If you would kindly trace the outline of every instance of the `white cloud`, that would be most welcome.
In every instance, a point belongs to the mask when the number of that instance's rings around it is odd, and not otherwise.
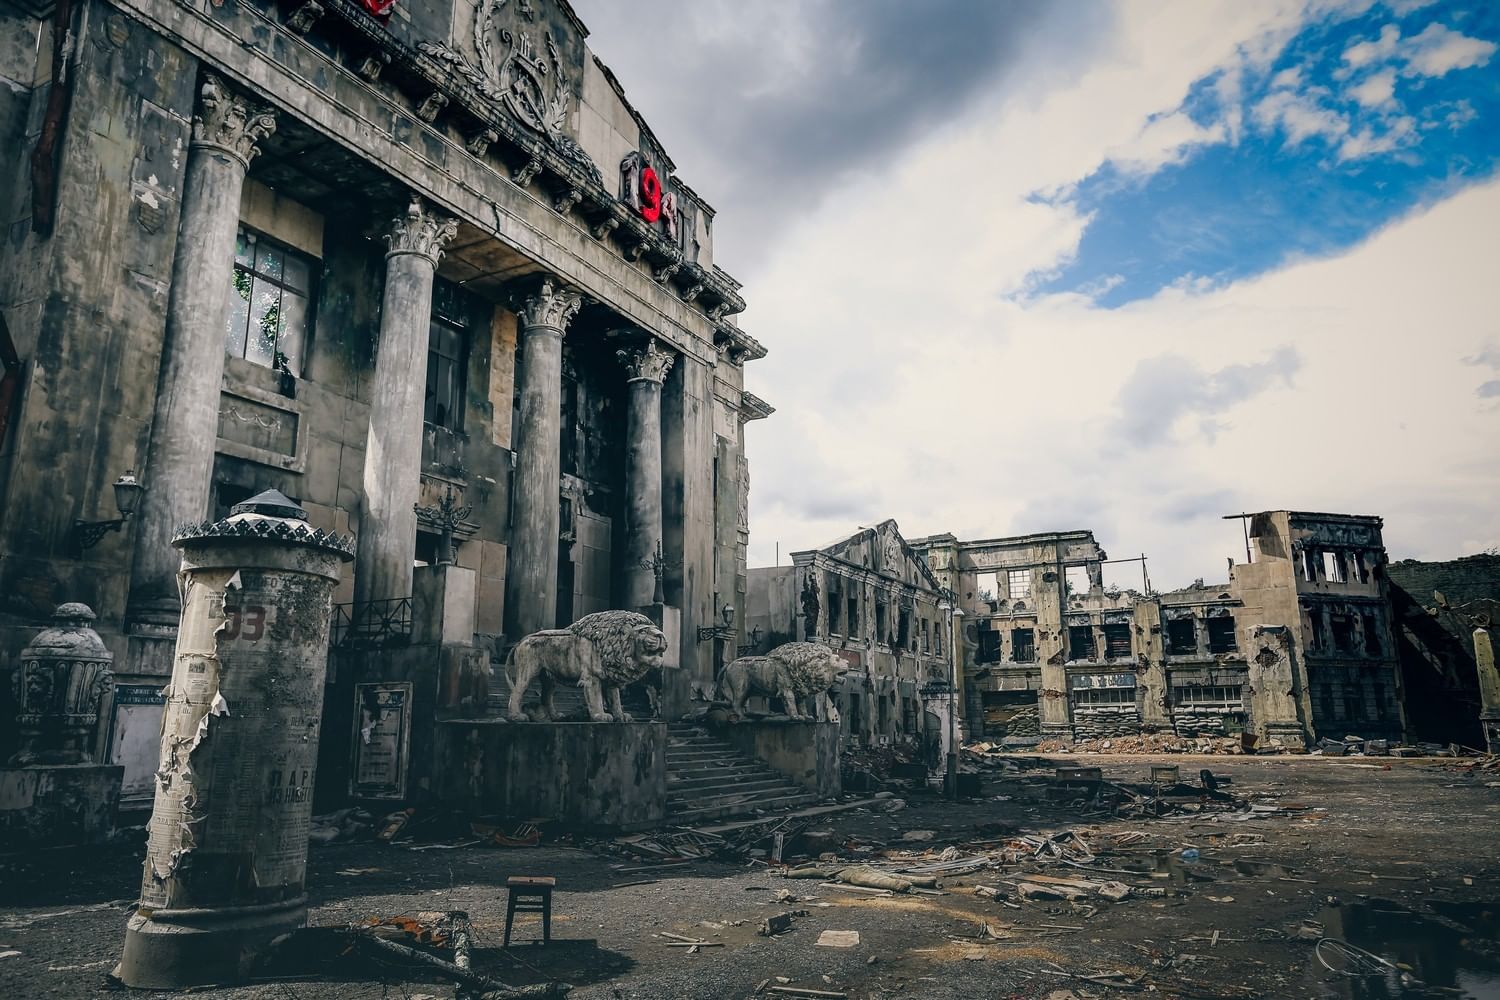
[[[1301,94],[1286,90],[1275,90],[1255,105],[1252,114],[1255,121],[1264,128],[1273,129],[1279,126],[1285,133],[1287,146],[1296,146],[1310,138],[1321,137],[1333,143],[1341,142],[1349,133],[1351,128],[1348,118],[1339,111],[1320,105],[1314,89]]]
[[[1377,132],[1370,126],[1348,135],[1339,146],[1338,158],[1345,161],[1389,153],[1404,148],[1418,139],[1416,120],[1409,116],[1398,116],[1383,123],[1381,130]]]
[[[1343,60],[1349,67],[1360,68],[1370,64],[1387,61],[1395,54],[1401,35],[1400,28],[1392,23],[1383,26],[1377,39],[1365,40],[1350,45],[1343,54]]]
[[[1195,122],[1185,113],[1178,111],[1150,118],[1135,136],[1124,142],[1110,147],[1106,152],[1107,159],[1119,169],[1128,174],[1149,175],[1168,165],[1182,162],[1199,146],[1226,141],[1227,133],[1224,124],[1218,122],[1205,126]]]
[[[893,515],[911,535],[947,530],[978,537],[1049,528],[1092,527],[1106,548],[1151,553],[1152,580],[1166,587],[1217,575],[1240,540],[1223,512],[1283,507],[1382,513],[1393,556],[1449,557],[1498,543],[1490,498],[1500,492],[1500,466],[1475,458],[1474,443],[1496,439],[1500,407],[1480,394],[1494,378],[1463,363],[1481,355],[1500,308],[1490,245],[1500,219],[1500,182],[1474,188],[1388,228],[1355,250],[1233,284],[1197,278],[1112,311],[1091,300],[1117,278],[1107,275],[1086,293],[1018,299],[1028,275],[1060,266],[1074,255],[1088,220],[1063,198],[1039,204],[1032,191],[1065,191],[1110,156],[1139,165],[1170,161],[1197,133],[1174,114],[1191,84],[1294,31],[1304,13],[1298,5],[1192,4],[1179,8],[1127,7],[1115,49],[1079,79],[995,98],[957,126],[848,183],[784,237],[767,272],[745,290],[752,306],[744,321],[773,351],[748,369],[749,387],[780,409],[746,431],[753,465],[751,565],[769,565],[778,542],[783,553]],[[1318,135],[1358,156],[1390,138],[1356,129],[1308,95],[1291,94],[1253,113],[1305,139]],[[1153,396],[1125,392],[1143,359],[1164,359],[1195,382],[1186,406],[1150,414]],[[1122,432],[1122,402],[1133,399],[1138,428],[1168,427],[1171,443],[1137,447]]]
[[[1399,17],[1404,17],[1413,12],[1431,5],[1438,0],[1385,0],[1387,6]]]
[[[1403,47],[1406,59],[1405,74],[1434,77],[1442,76],[1452,71],[1482,66],[1488,63],[1497,50],[1495,43],[1467,36],[1436,23],[1431,23]]]
[[[1388,69],[1373,74],[1348,89],[1348,95],[1365,108],[1374,108],[1394,104],[1395,72]]]

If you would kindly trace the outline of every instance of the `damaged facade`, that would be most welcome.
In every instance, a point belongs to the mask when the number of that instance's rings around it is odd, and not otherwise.
[[[961,656],[970,736],[1021,740],[1110,738],[1146,731],[1192,736],[1242,734],[1288,746],[1310,746],[1319,740],[1440,738],[1414,730],[1407,716],[1410,677],[1397,644],[1398,589],[1392,586],[1378,517],[1273,510],[1245,517],[1246,561],[1231,561],[1229,581],[1162,592],[1105,588],[1101,568],[1109,559],[1089,531],[1074,531],[972,541],[941,534],[912,542],[939,579],[956,593],[963,612]],[[1477,712],[1465,710],[1470,727],[1477,724]]]
[[[861,744],[886,743],[896,739],[938,735],[942,727],[929,713],[947,711],[930,700],[937,687],[945,690],[952,674],[952,607],[938,577],[905,539],[892,519],[820,548],[791,553],[791,566],[754,568],[749,571],[746,654],[762,653],[790,641],[827,643],[849,667],[834,692],[845,740]]]
[[[404,1],[382,18],[355,2],[187,4],[166,0],[82,0],[0,6],[0,203],[5,213],[0,282],[0,664],[8,668],[59,603],[86,602],[113,657],[116,685],[100,710],[97,759],[123,766],[126,801],[150,800],[179,610],[177,526],[224,517],[233,505],[272,487],[301,505],[314,529],[358,534],[358,558],[337,589],[319,791],[410,799],[427,787],[437,717],[491,712],[490,665],[520,636],[608,608],[646,610],[669,637],[664,713],[679,716],[734,655],[745,601],[746,489],[744,426],[772,409],[743,390],[744,363],[766,353],[733,319],[745,307],[736,281],[713,261],[713,209],[686,184],[609,69],[587,49],[587,30],[564,0]],[[110,484],[130,470],[145,487],[135,516],[116,518]]]

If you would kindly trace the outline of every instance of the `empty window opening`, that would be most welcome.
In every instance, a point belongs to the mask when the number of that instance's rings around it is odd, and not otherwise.
[[[876,641],[883,643],[887,642],[889,638],[888,629],[888,609],[885,600],[877,598],[875,605],[875,619]]]
[[[1309,611],[1309,647],[1314,650],[1322,650],[1326,648],[1325,628],[1321,611],[1314,609]]]
[[[828,577],[828,630],[830,634],[841,634],[841,624],[840,617],[842,604],[839,577]]]
[[[1001,659],[1001,633],[991,628],[988,622],[981,622],[978,631],[978,648],[976,654],[976,663],[983,664],[998,663]]]
[[[1314,582],[1318,581],[1318,570],[1319,556],[1316,550],[1309,548],[1301,550],[1299,564],[1300,575],[1307,581]]]
[[[1216,709],[1220,711],[1235,712],[1242,711],[1244,707],[1243,685],[1205,684],[1190,684],[1177,684],[1173,686],[1173,703],[1176,707],[1186,709]]]
[[[1195,619],[1190,617],[1167,620],[1166,624],[1167,640],[1167,651],[1169,655],[1194,655],[1197,651],[1197,641]]]
[[[909,609],[901,608],[898,614],[898,626],[897,645],[903,649],[907,649],[911,642],[911,613]]]
[[[1372,656],[1382,656],[1383,649],[1380,634],[1378,618],[1373,614],[1364,614],[1362,618],[1363,624],[1364,645],[1366,654]]]
[[[1007,571],[1007,593],[1010,600],[1029,599],[1031,595],[1031,573],[1030,569]]]
[[[1106,659],[1120,659],[1129,658],[1132,654],[1131,628],[1129,624],[1123,623],[1103,625],[1102,629],[1104,634]]]
[[[1235,620],[1229,616],[1220,616],[1207,619],[1207,628],[1210,654],[1217,654],[1231,653],[1237,650],[1237,644],[1235,626]]]
[[[1096,656],[1096,649],[1094,631],[1091,625],[1077,625],[1068,627],[1068,647],[1071,659],[1077,660],[1082,659],[1093,660]]]
[[[997,601],[999,594],[998,572],[985,572],[977,575],[974,594],[975,599],[981,602],[992,603]]]
[[[847,601],[847,609],[848,635],[852,638],[862,634],[862,620],[860,614],[859,600],[857,595],[851,594]]]
[[[1355,552],[1353,557],[1357,576],[1360,583],[1368,583],[1370,575],[1368,565],[1365,560],[1364,552]]]
[[[1091,584],[1088,568],[1084,566],[1070,566],[1065,568],[1065,596],[1084,596],[1089,592]]]
[[[1343,553],[1332,551],[1324,551],[1322,555],[1323,573],[1325,578],[1330,582],[1343,583],[1347,580],[1345,562]]]
[[[1014,628],[1011,633],[1012,661],[1018,663],[1028,663],[1035,662],[1036,652],[1034,630],[1029,628]]]
[[[1348,653],[1353,651],[1354,643],[1354,624],[1351,616],[1343,614],[1332,614],[1330,618],[1330,629],[1334,651],[1342,653]]]

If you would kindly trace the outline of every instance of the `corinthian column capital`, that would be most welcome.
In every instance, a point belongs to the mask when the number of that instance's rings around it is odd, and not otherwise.
[[[390,233],[386,237],[388,248],[387,257],[403,254],[413,254],[425,257],[436,265],[446,244],[457,234],[457,220],[431,212],[423,204],[419,198],[413,198],[406,212],[393,220]]]
[[[276,132],[275,115],[264,109],[254,108],[243,99],[231,93],[221,79],[210,74],[205,77],[193,123],[193,145],[219,149],[235,157],[247,167],[258,151],[256,143]]]
[[[642,381],[649,381],[659,385],[663,383],[675,359],[674,353],[660,349],[657,345],[655,338],[649,338],[643,348],[617,350],[617,355],[627,369],[627,382]]]
[[[563,331],[582,306],[582,294],[569,290],[549,277],[544,279],[534,292],[522,299],[517,311],[524,327],[544,327]]]

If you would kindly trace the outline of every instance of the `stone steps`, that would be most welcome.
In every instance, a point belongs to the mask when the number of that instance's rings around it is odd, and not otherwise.
[[[668,789],[667,808],[672,823],[696,822],[802,806],[816,801],[815,795],[758,760],[743,753],[699,728],[684,723],[673,723],[668,726],[669,741],[667,751]]]

